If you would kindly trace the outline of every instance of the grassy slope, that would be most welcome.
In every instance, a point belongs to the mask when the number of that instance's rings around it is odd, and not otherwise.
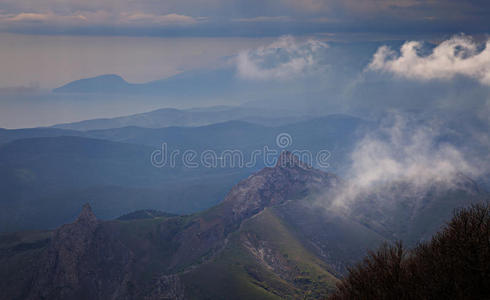
[[[294,299],[318,299],[330,292],[334,287],[337,279],[326,271],[327,267],[324,263],[305,248],[301,244],[291,232],[287,225],[275,215],[274,208],[268,208],[258,215],[244,223],[239,230],[231,235],[227,247],[214,261],[204,264],[194,271],[186,274],[183,277],[188,297],[192,299]],[[252,255],[250,251],[244,246],[243,238],[250,235],[267,242],[267,247],[279,254],[291,271],[287,280],[278,276]]]
[[[190,299],[316,299],[325,297],[334,287],[337,279],[327,271],[328,266],[303,246],[286,223],[277,216],[274,208],[267,208],[261,213],[243,223],[239,230],[231,234],[225,249],[209,262],[191,268],[181,274],[185,288],[186,296]],[[117,235],[138,259],[139,263],[132,268],[139,285],[146,290],[150,290],[152,279],[166,271],[171,256],[178,245],[170,242],[195,216],[159,217],[151,219],[117,220],[102,223],[105,229]],[[7,273],[14,268],[21,268],[26,270],[14,273],[20,276],[25,276],[36,258],[45,245],[44,241],[50,238],[52,232],[30,232],[32,233],[0,235],[0,254],[3,253],[3,263],[8,263],[12,266],[0,269]],[[244,243],[244,239],[251,236],[258,241],[263,241],[286,269],[286,274],[278,275],[277,269],[273,271],[269,266],[251,253]],[[21,297],[17,288],[11,291],[4,289],[7,294],[16,297]],[[24,278],[25,283],[28,284],[30,278]],[[20,278],[12,278],[18,284]],[[9,278],[6,273],[1,278]],[[42,245],[36,245],[42,240]],[[8,249],[15,250],[13,254]]]

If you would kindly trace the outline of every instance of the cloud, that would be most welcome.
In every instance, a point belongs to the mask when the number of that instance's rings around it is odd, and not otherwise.
[[[80,14],[70,15],[57,15],[53,13],[49,12],[47,13],[22,13],[11,15],[0,15],[0,22],[18,23],[23,22],[30,23],[34,22],[36,23],[55,22],[87,21],[86,17]]]
[[[236,65],[238,74],[241,78],[256,80],[286,80],[304,76],[317,72],[325,66],[321,64],[321,56],[323,51],[328,47],[327,44],[317,40],[310,40],[303,42],[297,42],[292,36],[283,36],[276,41],[266,46],[263,46],[256,49],[240,52],[236,59]]]
[[[33,24],[52,26],[72,26],[82,28],[92,26],[114,26],[121,25],[125,26],[129,25],[138,26],[175,26],[192,25],[206,20],[203,18],[196,18],[189,16],[174,13],[166,14],[158,14],[138,12],[115,12],[111,13],[103,10],[95,11],[80,11],[70,14],[59,14],[52,12],[35,13],[23,12],[16,14],[0,14],[0,24],[9,28],[15,28],[15,26],[29,26]]]
[[[46,14],[34,13],[20,13],[20,14],[5,18],[6,21],[15,21],[13,22],[22,21],[44,21],[48,19],[49,19],[50,16]]]
[[[435,47],[429,55],[422,55],[423,43],[415,41],[410,41],[403,44],[398,54],[387,46],[380,47],[374,55],[371,62],[368,67],[368,70],[392,73],[398,76],[425,81],[435,79],[444,80],[448,80],[458,76],[463,76],[475,79],[485,85],[490,85],[490,40],[487,40],[483,48],[469,37],[465,36],[456,36],[448,40],[444,41]]]
[[[352,165],[346,173],[347,182],[334,197],[331,208],[348,209],[355,206],[356,201],[364,200],[372,194],[383,195],[378,201],[390,200],[395,202],[399,198],[409,195],[414,198],[434,187],[449,189],[457,184],[461,179],[462,174],[475,178],[484,172],[487,166],[483,166],[480,160],[474,161],[465,157],[463,150],[447,142],[440,141],[443,135],[443,123],[435,120],[425,121],[422,125],[419,120],[414,120],[397,113],[392,113],[378,130],[371,131],[360,140],[351,155]],[[404,186],[403,194],[390,195],[390,191],[397,186]]]
[[[278,36],[286,34],[307,35],[328,32],[370,32],[385,33],[402,32],[406,33],[435,32],[485,32],[488,28],[488,21],[490,14],[490,5],[485,1],[409,0],[282,0],[272,1],[250,0],[168,0],[164,1],[146,0],[38,0],[1,0],[0,5],[0,12],[19,20],[15,25],[10,23],[0,27],[1,31],[45,34],[64,32],[75,34],[97,33],[102,34],[135,35],[130,29],[134,27],[145,35],[225,36]],[[81,22],[58,21],[54,24],[64,26],[49,26],[44,15],[50,14],[49,18],[75,17],[80,16],[87,18],[87,23],[94,24],[88,14],[101,11],[109,17],[105,20],[100,20],[90,29],[83,27]],[[138,22],[119,22],[122,14],[138,16]],[[198,24],[202,16],[207,18],[206,26],[182,27],[183,24]],[[170,30],[153,30],[177,24],[181,27]],[[148,28],[143,31],[140,25],[143,19]],[[26,19],[44,19],[38,24]],[[175,19],[175,15],[188,17]],[[93,28],[99,24],[105,25],[98,28]],[[188,18],[194,18],[197,23]]]
[[[42,0],[38,1],[26,0],[3,0],[0,4],[0,11],[7,15],[32,14],[32,16],[19,16],[19,19],[43,17],[34,14],[42,15],[49,11],[58,18],[80,15],[87,18],[92,26],[83,27],[81,22],[57,22],[51,27],[52,23],[25,21],[14,24],[0,24],[0,30],[9,32],[37,34],[59,33],[113,35],[135,35],[137,31],[143,35],[172,36],[178,35],[183,36],[280,36],[285,34],[308,35],[329,32],[368,32],[385,33],[402,32],[406,33],[435,32],[486,32],[490,13],[490,6],[487,2],[434,0],[430,1],[418,0],[285,0],[271,1],[249,0],[168,0],[164,1],[144,0]],[[109,18],[105,20],[100,20],[94,24],[87,14],[103,11]],[[138,16],[138,22],[117,22],[123,14]],[[184,24],[201,24],[199,17],[206,17],[206,25],[198,26],[180,26]],[[171,30],[154,30],[174,25],[179,23],[179,27]],[[175,20],[174,15],[189,17]],[[146,21],[144,29],[141,25],[142,20]],[[196,22],[188,18],[194,18]]]
[[[251,23],[272,22],[290,22],[294,21],[294,19],[290,17],[286,16],[256,16],[258,17],[246,18],[236,18],[231,20],[235,22]]]
[[[130,14],[126,14],[122,16],[122,20],[128,22],[135,22],[155,24],[180,25],[185,25],[194,24],[198,22],[198,20],[192,17],[184,15],[175,14],[175,13],[163,15],[159,15],[144,13],[132,13]]]

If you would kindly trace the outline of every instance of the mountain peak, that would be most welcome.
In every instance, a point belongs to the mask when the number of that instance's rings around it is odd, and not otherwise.
[[[120,76],[115,74],[107,74],[94,77],[81,79],[73,81],[64,85],[53,90],[56,94],[57,92],[66,93],[95,93],[99,92],[103,93],[124,92],[128,90],[132,85],[126,81]]]
[[[291,152],[286,150],[283,150],[278,158],[275,168],[296,168],[307,169],[311,169],[312,167],[306,163],[301,161],[298,157],[298,156]]]
[[[77,219],[76,222],[77,223],[93,224],[97,223],[97,219],[91,208],[91,207],[87,202],[85,205],[84,203],[82,210]]]
[[[282,151],[274,168],[265,168],[238,183],[228,194],[223,203],[231,204],[232,208],[232,213],[235,220],[242,220],[259,212],[266,207],[281,204],[288,200],[295,199],[303,196],[314,190],[335,186],[338,181],[337,177],[313,168],[309,165],[301,161],[298,156],[291,152],[287,151]]]

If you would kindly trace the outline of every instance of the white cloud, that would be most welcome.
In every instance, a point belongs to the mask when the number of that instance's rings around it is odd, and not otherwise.
[[[475,42],[471,38],[464,36],[456,36],[441,43],[433,49],[432,53],[425,56],[420,54],[422,43],[414,41],[405,42],[400,50],[399,55],[387,46],[380,47],[374,55],[372,60],[368,67],[369,70],[393,73],[394,74],[402,77],[421,80],[428,80],[435,79],[448,80],[458,76],[465,76],[478,80],[481,84],[490,85],[490,40],[487,41],[483,49]]]
[[[357,145],[351,155],[352,165],[346,176],[349,180],[333,199],[332,207],[347,209],[367,195],[379,193],[378,189],[382,189],[383,193],[390,193],[390,186],[403,183],[408,187],[411,195],[417,195],[435,186],[446,189],[450,188],[460,180],[462,174],[473,176],[479,175],[483,170],[468,161],[461,150],[450,144],[438,141],[441,134],[439,122],[433,121],[423,125],[417,125],[418,122],[394,113],[386,126],[382,126],[379,130],[368,133]],[[387,197],[392,200],[397,197]]]
[[[277,80],[291,79],[310,74],[315,72],[323,67],[320,62],[320,57],[322,53],[328,46],[323,42],[316,40],[309,40],[305,42],[297,42],[292,36],[284,36],[269,45],[246,51],[242,51],[236,58],[236,63],[238,74],[241,78],[261,80],[268,80],[272,79]]]

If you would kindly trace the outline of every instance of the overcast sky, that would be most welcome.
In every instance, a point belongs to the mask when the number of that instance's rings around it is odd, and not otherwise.
[[[457,33],[480,35],[490,32],[490,4],[486,1],[434,0],[427,1],[411,0],[369,0],[363,1],[343,0],[164,0],[4,0],[0,2],[0,64],[3,70],[0,75],[0,88],[20,86],[38,86],[49,89],[76,79],[110,73],[116,73],[133,82],[142,82],[164,78],[186,70],[216,66],[223,63],[223,57],[237,55],[240,51],[256,47],[281,36],[312,37],[321,41],[349,37],[409,39],[422,35],[432,37],[447,37]]]
[[[363,0],[116,0],[1,0],[0,8],[0,126],[9,128],[48,125],[97,117],[109,117],[134,113],[162,107],[191,107],[216,104],[233,104],[268,100],[272,106],[290,104],[319,110],[323,104],[323,112],[364,111],[368,108],[393,108],[418,109],[432,107],[454,107],[487,112],[490,104],[490,1],[434,0]],[[235,80],[233,87],[228,80],[210,83],[206,95],[179,98],[176,94],[123,99],[119,96],[93,95],[86,99],[51,94],[50,90],[74,80],[106,74],[118,74],[129,82],[140,83],[167,78],[180,73],[199,71],[204,76],[216,69],[226,71],[222,78]]]
[[[5,31],[15,32],[55,34],[59,33],[113,35],[194,36],[254,36],[315,33],[338,31],[381,31],[386,32],[443,31],[488,32],[489,6],[488,1],[482,0],[463,1],[459,0],[332,0],[167,0],[18,0],[3,0],[0,5],[0,26]]]

